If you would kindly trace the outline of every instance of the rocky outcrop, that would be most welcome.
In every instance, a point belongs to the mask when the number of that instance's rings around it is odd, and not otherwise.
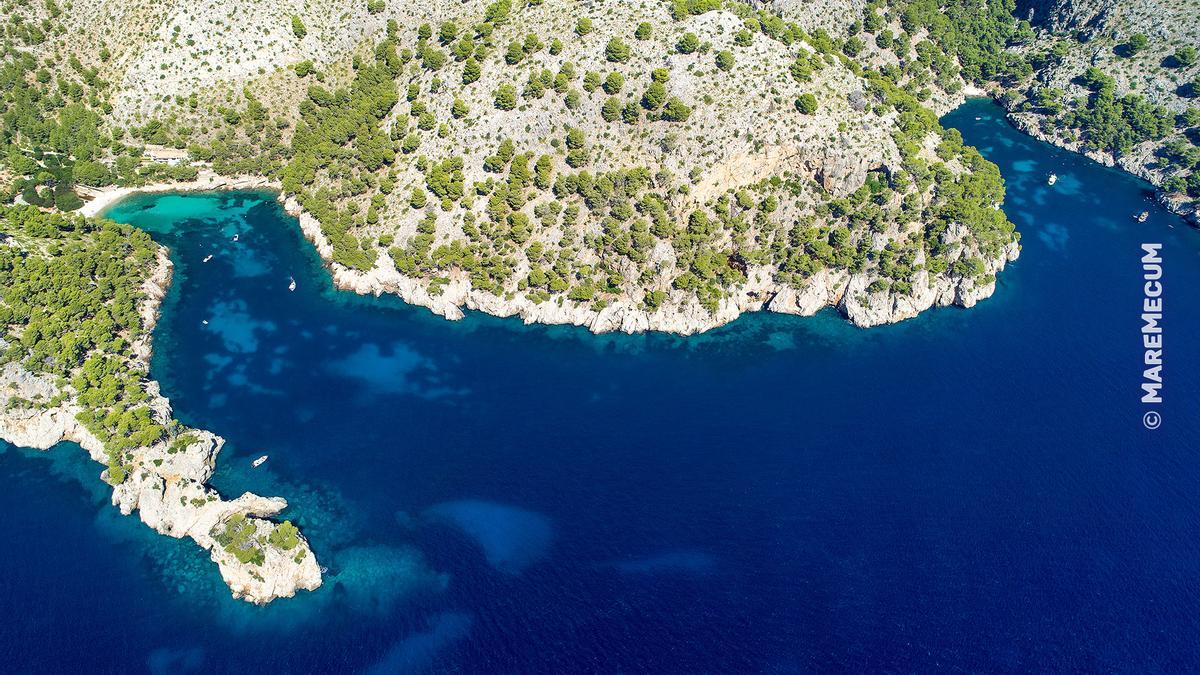
[[[985,261],[986,270],[982,282],[972,278],[947,275],[932,276],[926,269],[917,274],[911,292],[902,294],[889,291],[869,292],[870,278],[845,272],[823,270],[812,277],[803,289],[784,289],[775,294],[768,306],[771,311],[808,316],[827,306],[834,307],[856,326],[869,327],[907,320],[933,307],[956,306],[970,308],[995,292],[995,275],[1020,255],[1019,243],[1013,242],[1003,249],[1001,256]],[[960,226],[949,230],[946,237],[953,241],[961,240],[965,234]],[[925,264],[923,253],[915,264]]]
[[[286,549],[270,542],[272,532],[278,525],[268,519],[288,506],[283,498],[264,498],[248,492],[235,500],[225,500],[207,484],[225,440],[207,431],[184,430],[172,439],[134,450],[121,480],[115,480],[108,469],[100,475],[107,481],[114,484],[112,502],[125,516],[137,511],[141,521],[159,533],[176,538],[190,538],[208,552],[234,596],[261,605],[277,598],[293,596],[299,590],[314,590],[322,584],[320,569],[307,542],[300,534]],[[66,440],[79,444],[97,462],[107,465],[110,460],[101,441],[77,420],[81,409],[53,379],[27,371],[17,363],[7,363],[0,371],[0,438],[19,446],[46,450]],[[170,280],[170,262],[164,250],[159,250],[157,267],[144,283],[145,298],[139,308],[147,329],[133,343],[131,357],[143,368],[149,365],[149,329],[157,319],[158,308]],[[254,534],[248,538],[261,552],[261,559],[245,563],[216,539],[233,518],[250,524]],[[156,381],[145,384],[150,406],[156,419],[165,422],[171,420],[170,404],[160,393]]]
[[[1082,31],[1093,33],[1104,28],[1114,3],[1106,0],[1017,0],[1015,13],[1018,17],[1028,20],[1035,26],[1055,31]]]

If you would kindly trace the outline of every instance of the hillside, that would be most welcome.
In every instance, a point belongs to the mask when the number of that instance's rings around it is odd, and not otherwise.
[[[1005,96],[1017,125],[1034,134],[1145,178],[1165,189],[1164,202],[1181,213],[1194,215],[1200,192],[1200,61],[1200,8],[1193,3],[1164,0],[1145,0],[1133,3],[1106,0],[1033,2],[1026,9],[1041,33],[1031,56],[1037,71],[1027,85]]]
[[[45,37],[28,40],[40,63],[9,57],[25,81],[56,78],[66,106],[40,99],[65,134],[16,121],[9,161],[19,175],[18,200],[67,208],[105,186],[194,179],[199,170],[272,178],[318,228],[310,228],[343,285],[370,292],[393,292],[454,317],[463,305],[537,321],[581,323],[595,329],[703,331],[758,307],[805,314],[831,304],[860,326],[900,320],[936,304],[970,304],[991,293],[997,271],[1017,253],[1012,227],[994,207],[1004,197],[995,168],[942,129],[934,116],[960,100],[959,64],[926,59],[925,46],[963,21],[961,8],[921,8],[901,18],[916,20],[911,36],[866,41],[854,34],[902,23],[881,5],[777,3],[782,15],[738,3],[629,0],[596,4],[559,0],[521,4],[476,0],[455,5],[366,3],[349,7],[260,2],[250,6],[87,3],[42,11]],[[193,163],[173,164],[159,147],[186,149]],[[80,32],[111,37],[97,48],[70,40]],[[957,59],[973,72],[972,53],[962,48]]]

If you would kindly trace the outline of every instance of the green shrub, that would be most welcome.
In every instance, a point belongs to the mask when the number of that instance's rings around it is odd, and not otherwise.
[[[691,54],[698,50],[700,46],[699,38],[693,33],[687,32],[676,42],[676,50],[682,54]]]
[[[517,90],[511,85],[505,84],[498,87],[494,94],[494,107],[501,110],[511,110],[515,109],[517,102]]]
[[[471,57],[465,61],[463,70],[462,81],[464,85],[472,84],[480,79],[481,75],[481,67],[479,63],[475,58]]]
[[[692,109],[677,97],[671,97],[666,103],[662,112],[662,119],[672,122],[683,122],[688,119],[692,111]]]
[[[299,530],[289,521],[284,521],[273,528],[268,538],[268,542],[272,545],[281,550],[288,551],[294,549],[299,543]]]
[[[627,43],[614,36],[606,45],[605,53],[607,61],[622,63],[627,62],[631,56],[631,50]]]
[[[613,95],[618,94],[624,86],[625,80],[624,76],[617,72],[611,72],[606,78],[602,86],[606,94]]]

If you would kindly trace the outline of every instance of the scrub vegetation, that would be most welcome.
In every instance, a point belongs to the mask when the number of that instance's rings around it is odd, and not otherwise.
[[[871,296],[905,298],[928,277],[993,282],[989,269],[1017,236],[996,205],[1003,200],[1003,182],[993,166],[936,120],[967,84],[1005,91],[1006,104],[1046,115],[1042,127],[1075,137],[1084,149],[1120,155],[1154,142],[1168,189],[1196,192],[1196,113],[1177,114],[1128,91],[1097,67],[1078,74],[1089,95],[1071,102],[1036,76],[1069,50],[1052,32],[1016,18],[1013,0],[872,0],[844,23],[791,20],[794,3],[778,3],[780,14],[739,2],[715,0],[625,0],[575,16],[560,1],[496,1],[409,12],[378,2],[351,20],[377,28],[338,58],[306,58],[227,87],[173,92],[150,113],[126,108],[109,44],[98,44],[97,54],[78,54],[53,36],[65,29],[61,9],[24,4],[9,16],[3,73],[4,164],[13,177],[7,199],[70,211],[90,187],[195,177],[196,163],[219,173],[268,176],[315,217],[338,265],[362,272],[383,268],[416,280],[433,295],[464,284],[498,299],[601,310],[614,303],[634,303],[650,312],[696,306],[710,313],[762,288],[804,288],[823,271],[867,277]],[[325,22],[315,9],[280,16],[269,34],[319,56]],[[1190,45],[1175,45],[1163,66],[1187,75],[1198,61]],[[149,161],[145,147],[185,150],[192,163],[170,166]],[[1134,35],[1121,42],[1125,61],[1155,51],[1153,40]],[[181,21],[171,42],[181,51],[201,36]]]
[[[0,338],[5,346],[0,354],[0,364],[14,361],[30,372],[54,376],[80,405],[79,421],[102,442],[109,457],[109,480],[120,484],[126,472],[128,450],[152,444],[177,431],[177,424],[163,425],[148,406],[145,385],[148,374],[128,357],[132,342],[143,336],[145,330],[137,306],[143,295],[142,286],[155,263],[157,247],[144,232],[108,221],[97,222],[72,215],[43,212],[32,206],[0,207],[0,224],[6,237],[0,245]]]

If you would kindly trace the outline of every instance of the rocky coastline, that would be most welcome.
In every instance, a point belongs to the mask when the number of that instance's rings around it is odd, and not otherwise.
[[[916,275],[912,295],[867,292],[871,277],[826,269],[810,278],[805,288],[797,289],[778,284],[772,267],[756,267],[748,270],[748,281],[736,296],[721,300],[716,312],[709,313],[693,298],[681,301],[674,297],[659,309],[651,312],[629,298],[623,298],[598,311],[581,304],[548,301],[538,304],[522,296],[506,298],[473,288],[465,275],[454,275],[438,295],[430,293],[427,283],[399,274],[386,252],[381,251],[374,267],[365,273],[331,261],[333,249],[314,216],[306,213],[294,197],[279,196],[287,213],[297,218],[304,236],[313,244],[330,270],[335,287],[363,295],[396,294],[408,304],[424,307],[449,320],[460,320],[466,308],[501,317],[520,317],[526,324],[577,325],[596,333],[657,331],[687,336],[726,325],[746,312],[765,310],[808,317],[829,306],[856,326],[865,328],[907,320],[930,308],[954,305],[968,308],[995,293],[995,275],[1019,256],[1019,243],[1011,242],[998,257],[985,261],[987,283],[977,284],[973,279],[931,275],[925,270]],[[945,235],[946,243],[961,241],[968,233],[962,226],[950,228]]]
[[[536,303],[523,296],[504,297],[473,288],[465,274],[454,275],[438,294],[431,293],[427,281],[399,274],[386,251],[381,251],[374,267],[365,273],[332,261],[333,249],[315,217],[305,211],[295,197],[282,194],[278,182],[255,176],[223,176],[204,169],[195,181],[98,191],[81,212],[92,217],[132,194],[143,193],[264,189],[274,191],[285,212],[297,219],[304,237],[314,246],[329,269],[335,288],[365,295],[395,294],[407,303],[422,307],[449,320],[461,320],[468,309],[500,317],[519,317],[525,324],[576,325],[595,333],[617,332],[634,333],[654,331],[686,336],[701,333],[728,324],[747,312],[764,310],[808,317],[829,306],[861,329],[903,321],[935,307],[955,306],[968,308],[995,293],[995,276],[1019,256],[1019,244],[1013,241],[996,258],[985,261],[987,283],[978,284],[973,279],[931,275],[922,270],[913,282],[912,294],[868,293],[871,277],[826,269],[813,276],[803,288],[797,289],[775,282],[775,268],[765,266],[748,269],[748,280],[737,295],[722,300],[715,312],[710,313],[693,298],[672,298],[662,307],[651,312],[631,298],[623,298],[598,311],[584,304],[552,301]],[[967,234],[964,228],[950,228],[945,235],[946,244],[961,241]]]
[[[233,500],[225,500],[207,484],[224,443],[223,438],[203,430],[187,430],[174,438],[132,451],[134,458],[125,478],[113,487],[112,502],[125,516],[137,511],[142,522],[161,534],[176,538],[189,538],[208,552],[233,596],[258,605],[293,596],[299,590],[314,590],[322,584],[321,571],[307,541],[297,533],[295,543],[283,548],[267,543],[278,524],[267,519],[287,508],[285,499],[246,493]],[[15,445],[45,451],[66,440],[80,444],[96,462],[107,464],[109,460],[102,442],[77,420],[82,408],[50,377],[30,372],[16,363],[7,363],[0,371],[0,394],[7,403],[0,411],[0,438]],[[148,368],[151,353],[150,333],[158,317],[159,307],[171,280],[171,263],[165,250],[160,247],[154,271],[143,285],[144,298],[138,308],[145,329],[133,342],[130,358],[143,368]],[[219,532],[235,521],[251,541],[261,542],[262,560],[245,562],[218,541]],[[146,390],[154,416],[162,422],[171,420],[170,402],[160,394],[158,382],[147,381]],[[113,483],[106,469],[100,476]]]
[[[1035,113],[1025,113],[1009,110],[1006,116],[1009,121],[1017,130],[1036,139],[1080,155],[1105,166],[1119,169],[1144,180],[1154,187],[1155,200],[1166,209],[1182,217],[1193,226],[1200,227],[1200,215],[1193,201],[1183,195],[1168,193],[1155,181],[1161,181],[1161,176],[1148,168],[1147,158],[1134,154],[1118,157],[1106,152],[1088,150],[1080,144],[1042,131],[1040,124],[1043,117]]]

